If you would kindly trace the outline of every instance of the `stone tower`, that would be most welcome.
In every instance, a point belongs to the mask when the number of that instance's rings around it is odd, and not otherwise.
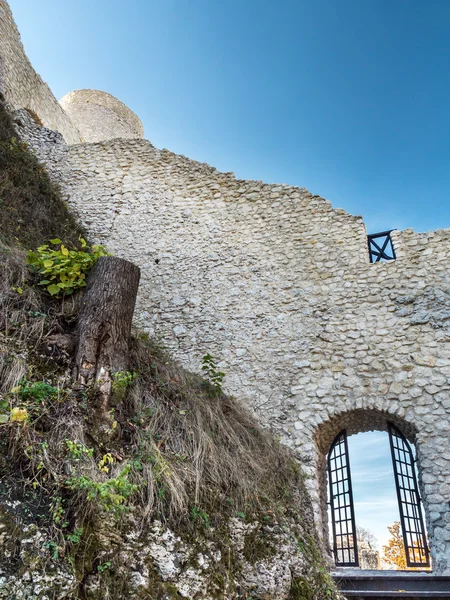
[[[60,104],[78,130],[84,142],[96,142],[119,138],[133,139],[138,138],[142,139],[144,135],[142,123],[135,113],[123,103],[110,94],[103,91],[84,89],[70,92],[60,100]]]

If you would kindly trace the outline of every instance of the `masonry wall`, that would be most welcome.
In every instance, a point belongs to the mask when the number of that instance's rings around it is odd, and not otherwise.
[[[352,433],[374,429],[386,429],[387,420],[394,421],[416,446],[420,462],[421,484],[436,571],[450,570],[450,459],[449,436],[450,408],[450,279],[448,268],[450,253],[450,229],[420,235],[410,230],[393,233],[398,260],[381,264],[369,264],[365,226],[360,218],[332,208],[330,203],[299,188],[236,180],[233,175],[155,148],[148,141],[116,141],[70,147],[63,177],[69,202],[96,239],[113,252],[138,264],[142,269],[142,281],[136,314],[139,325],[162,340],[186,366],[198,371],[202,356],[208,352],[220,358],[228,391],[246,398],[260,417],[278,432],[283,442],[297,449],[312,477],[309,483],[317,509],[318,523],[326,531],[324,461],[333,437],[345,426]]]
[[[79,133],[54,96],[48,86],[34,70],[24,51],[20,36],[9,6],[4,0],[0,0],[0,93],[15,109],[28,108],[37,114],[44,126],[60,132],[68,144],[81,142]]]
[[[96,241],[107,245],[110,251],[135,262],[143,270],[136,315],[137,324],[162,341],[184,365],[198,371],[202,356],[209,352],[219,358],[226,376],[226,390],[246,399],[260,418],[279,434],[282,441],[297,450],[306,470],[313,476],[309,481],[318,523],[326,538],[326,493],[325,458],[334,436],[345,427],[349,434],[377,429],[385,431],[388,420],[394,422],[417,448],[421,488],[436,572],[450,572],[450,344],[450,229],[420,234],[413,231],[393,232],[397,261],[369,264],[365,227],[361,219],[331,207],[330,203],[301,188],[235,179],[233,175],[153,147],[149,142],[138,140],[76,145],[55,154],[52,132],[36,128],[31,120],[21,131],[40,156],[57,172],[69,201]]]

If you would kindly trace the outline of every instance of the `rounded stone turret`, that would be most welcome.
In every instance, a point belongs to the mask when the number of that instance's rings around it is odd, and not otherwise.
[[[135,113],[129,109],[126,105],[110,94],[103,91],[84,89],[70,92],[60,100],[60,104],[80,132],[83,142],[98,142],[118,138],[143,138],[144,133],[142,123]]]

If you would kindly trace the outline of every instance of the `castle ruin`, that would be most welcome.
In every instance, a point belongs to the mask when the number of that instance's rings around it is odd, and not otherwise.
[[[107,246],[111,252],[135,263],[143,270],[135,324],[161,340],[183,365],[198,372],[202,356],[209,353],[221,359],[220,366],[226,373],[226,391],[246,399],[260,419],[279,435],[282,442],[295,449],[309,477],[308,484],[316,511],[316,522],[324,540],[328,540],[326,459],[334,439],[344,430],[351,434],[394,427],[416,448],[420,493],[424,508],[434,574],[450,574],[450,229],[419,233],[409,229],[390,233],[396,259],[370,263],[366,229],[361,217],[349,214],[303,188],[243,180],[167,150],[159,150],[143,137],[142,123],[126,106],[105,92],[83,90],[70,93],[59,104],[48,87],[35,72],[25,54],[8,5],[0,0],[0,92],[16,112],[16,128],[59,182],[70,205],[95,241]]]

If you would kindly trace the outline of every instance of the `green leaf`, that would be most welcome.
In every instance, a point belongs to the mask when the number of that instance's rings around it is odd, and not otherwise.
[[[47,287],[47,290],[52,296],[57,294],[60,292],[60,288],[58,285],[52,284]]]
[[[61,244],[62,242],[59,238],[55,238],[50,240],[50,243],[56,245]]]
[[[61,252],[64,256],[68,256],[69,254],[69,252],[67,248],[63,245],[61,245]]]
[[[43,265],[46,269],[48,269],[53,266],[54,262],[51,260],[44,260]]]
[[[43,279],[45,280],[41,280],[38,285],[48,285],[50,282],[50,280]]]

